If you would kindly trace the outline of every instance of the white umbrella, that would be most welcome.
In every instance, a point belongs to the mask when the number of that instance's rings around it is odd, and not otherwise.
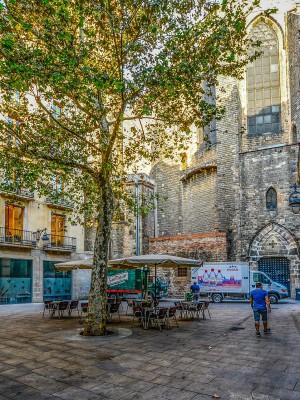
[[[91,269],[93,266],[93,260],[92,258],[88,258],[88,259],[72,261],[61,263],[59,263],[55,264],[55,269],[59,271],[66,271],[80,269]]]
[[[197,260],[179,257],[170,255],[153,254],[134,256],[118,259],[108,261],[108,267],[112,269],[133,269],[142,267],[146,266],[150,267],[154,267],[155,271],[155,301],[156,299],[156,284],[157,272],[156,270],[157,266],[165,268],[173,268],[178,266],[185,267],[199,267],[203,264],[201,260]],[[78,269],[93,269],[93,261],[92,257],[87,259],[55,264],[55,269],[62,271]]]

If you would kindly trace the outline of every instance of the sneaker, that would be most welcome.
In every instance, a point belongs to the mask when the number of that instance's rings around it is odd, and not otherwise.
[[[256,336],[259,337],[261,336],[260,332],[256,332]]]
[[[264,334],[269,334],[271,330],[270,328],[266,328],[268,329],[264,330]]]

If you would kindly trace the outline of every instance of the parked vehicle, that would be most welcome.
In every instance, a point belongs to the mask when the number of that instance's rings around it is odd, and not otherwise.
[[[167,295],[168,285],[166,281],[162,278],[157,276],[156,279],[156,297],[155,294],[155,277],[151,275],[149,268],[140,268],[142,269],[122,270],[108,270],[108,284],[107,291],[109,296],[114,294],[121,298],[127,298],[140,297],[144,296],[145,291],[146,292],[153,297],[159,298],[163,297]]]
[[[255,288],[255,283],[260,281],[263,285],[263,288],[269,293],[270,303],[277,303],[279,299],[282,299],[288,297],[288,289],[282,284],[272,281],[270,277],[263,272],[257,271],[250,271],[249,263],[245,262],[218,262],[214,263],[204,262],[202,267],[196,268],[192,268],[191,273],[191,282],[196,281],[200,287],[200,295],[210,295],[213,302],[222,302],[224,298],[229,299],[248,299],[251,291]]]

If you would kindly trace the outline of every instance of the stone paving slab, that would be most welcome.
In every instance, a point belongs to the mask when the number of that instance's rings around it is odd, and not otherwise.
[[[225,400],[300,400],[300,302],[287,301],[275,306],[271,316],[272,334],[256,338],[254,331],[251,309],[247,303],[210,304],[212,319],[185,321],[179,319],[179,326],[160,332],[155,329],[143,330],[136,324],[131,330],[131,317],[122,316],[122,322],[113,321],[111,328],[116,334],[103,338],[84,338],[78,334],[83,329],[77,317],[50,319],[48,315],[42,318],[43,305],[33,304],[12,306],[8,305],[0,306],[0,400],[14,399],[25,400],[76,399],[121,400],[204,400],[218,398]],[[231,328],[243,328],[238,331]]]

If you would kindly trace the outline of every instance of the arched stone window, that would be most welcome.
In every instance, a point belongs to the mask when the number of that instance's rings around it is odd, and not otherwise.
[[[278,39],[276,33],[272,27],[266,23],[261,21],[254,26],[250,32],[251,40],[260,41],[261,45],[260,49],[262,53],[258,58],[248,65],[247,72],[247,93],[248,135],[259,135],[265,133],[280,133],[280,116],[281,110],[280,87],[279,52],[279,48]]]
[[[266,193],[266,208],[269,210],[273,210],[277,209],[277,193],[275,189],[273,188],[269,188]]]

